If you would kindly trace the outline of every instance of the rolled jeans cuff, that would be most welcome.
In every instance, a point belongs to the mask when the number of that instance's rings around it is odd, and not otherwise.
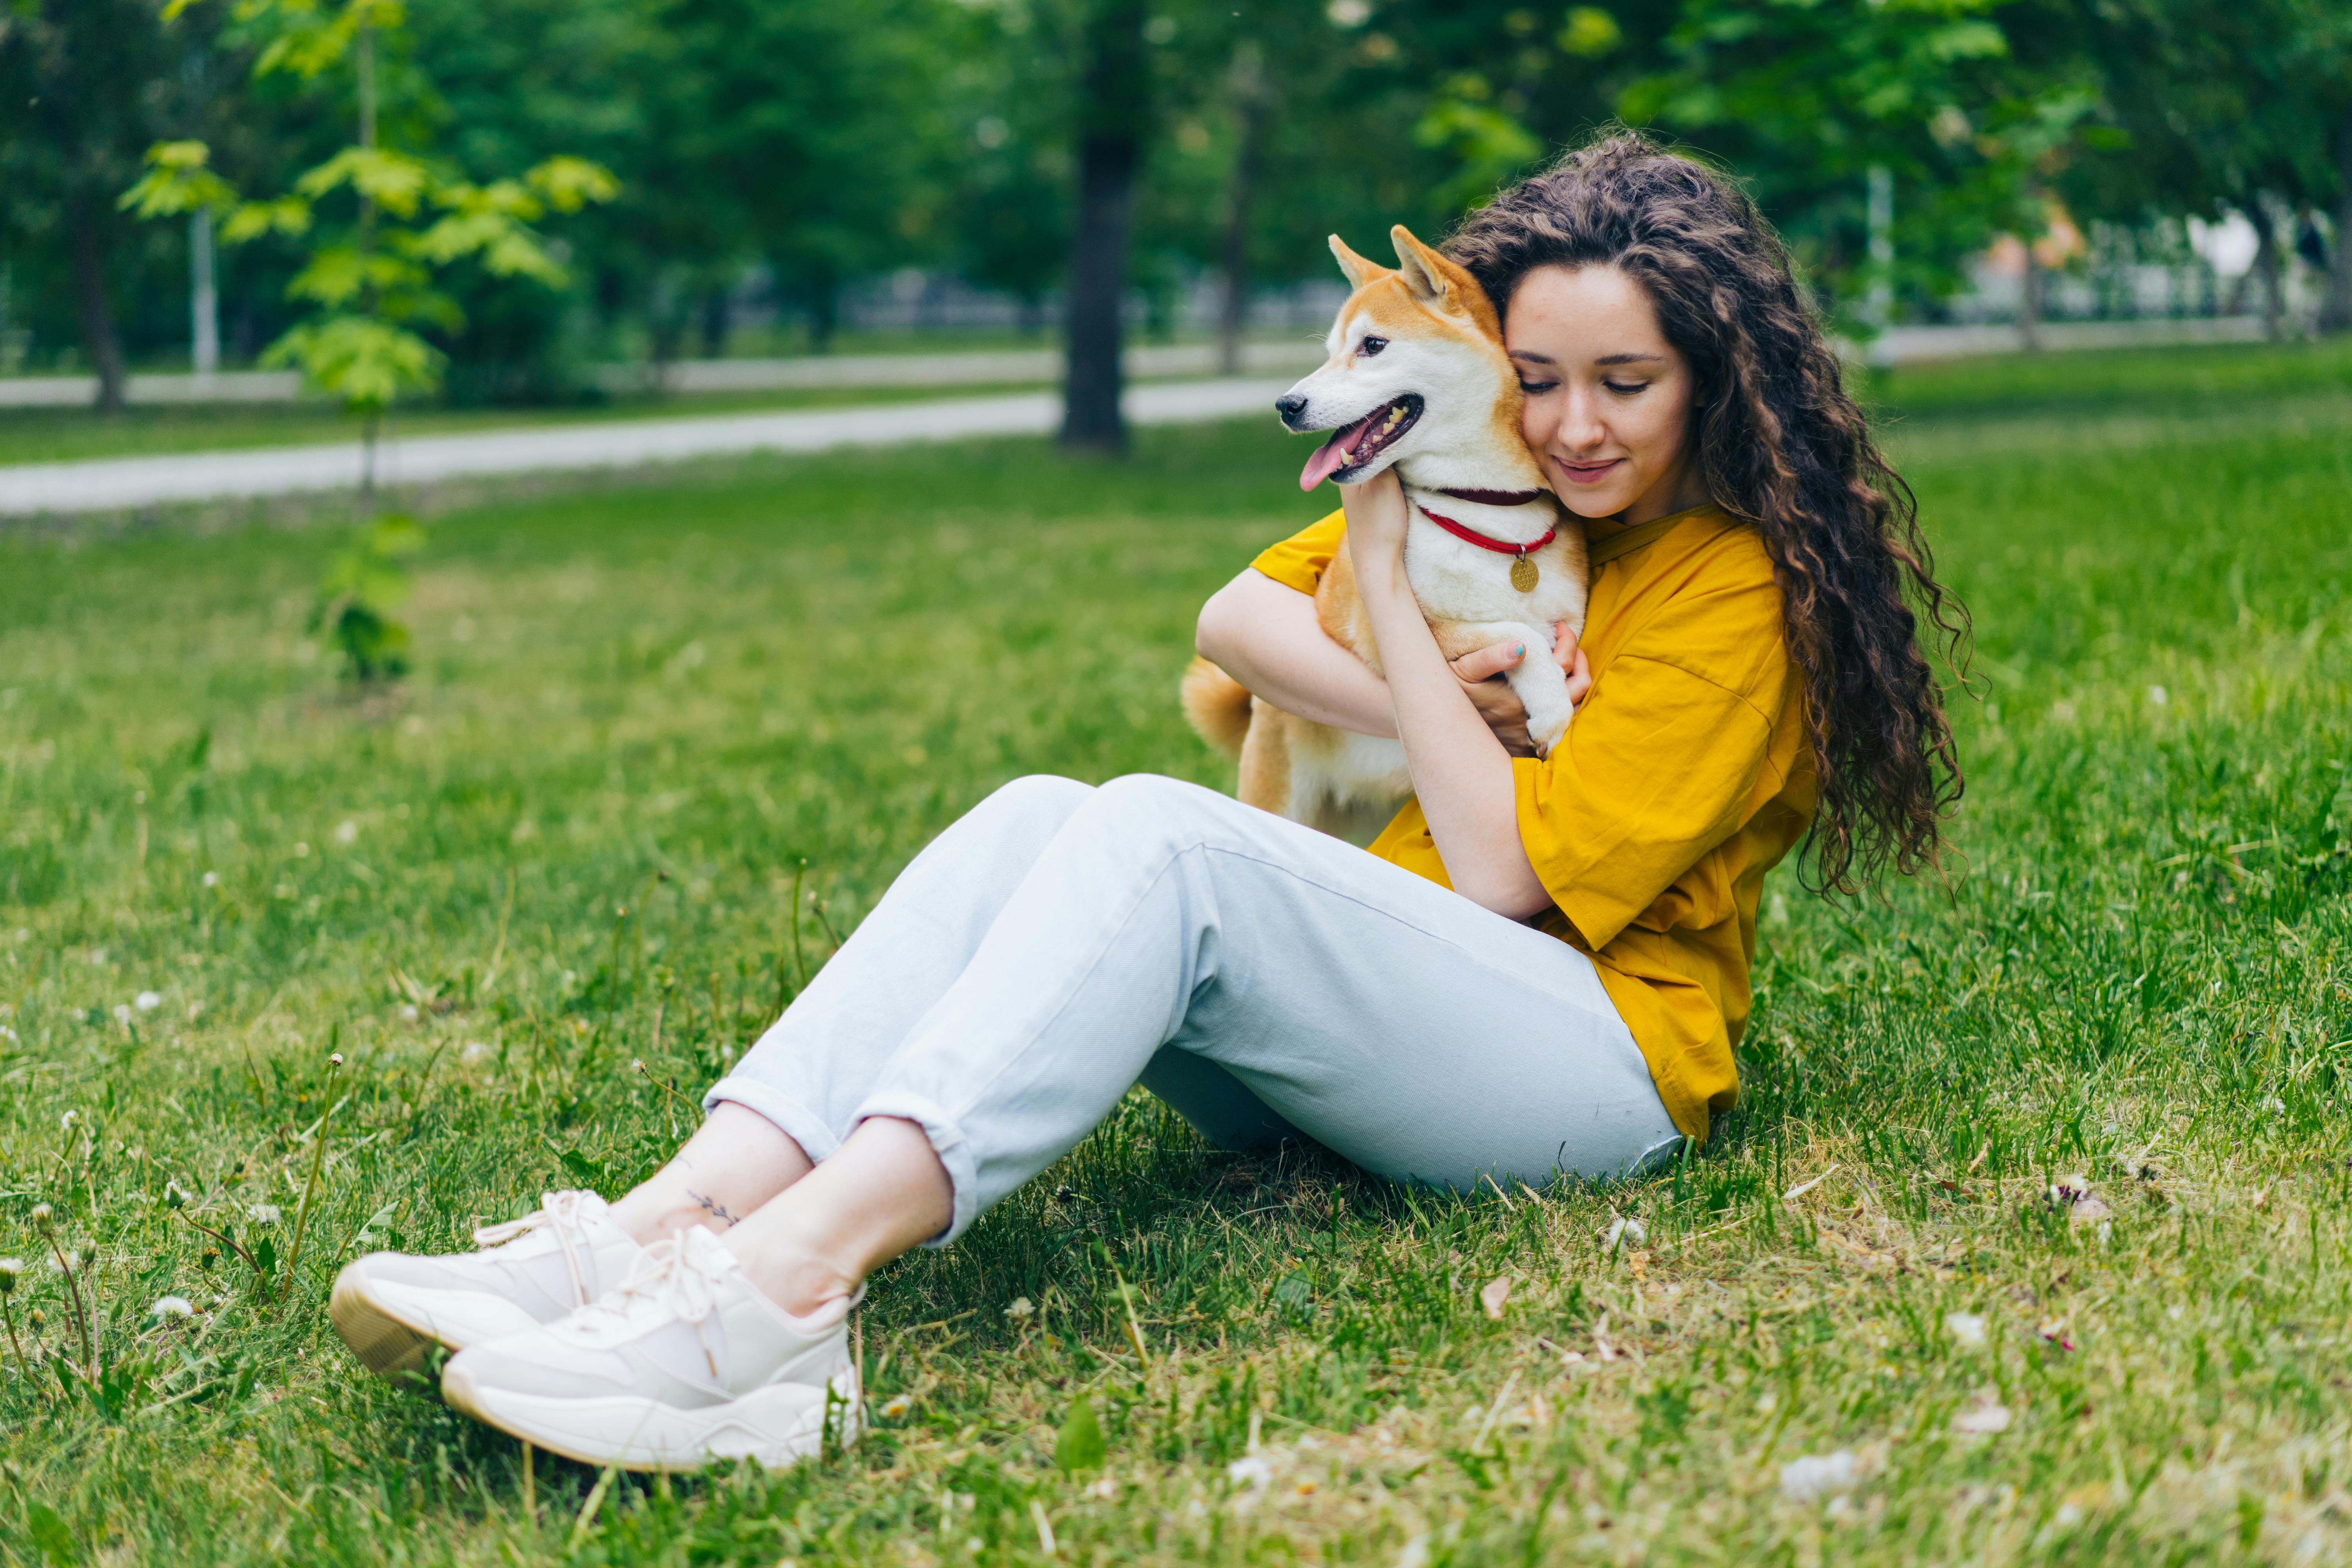
[[[951,1216],[948,1228],[921,1245],[934,1248],[947,1246],[969,1229],[981,1209],[976,1154],[960,1125],[930,1100],[901,1090],[883,1090],[869,1097],[856,1109],[852,1128],[866,1120],[880,1117],[898,1118],[919,1125],[950,1178],[952,1192]]]
[[[822,1118],[801,1102],[760,1079],[731,1074],[712,1086],[706,1093],[702,1103],[707,1113],[722,1100],[739,1103],[775,1124],[795,1142],[813,1165],[832,1155],[840,1144]]]

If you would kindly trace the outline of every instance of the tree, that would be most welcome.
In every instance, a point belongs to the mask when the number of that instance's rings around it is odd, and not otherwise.
[[[1059,441],[1066,448],[1118,453],[1124,450],[1122,326],[1135,189],[1154,118],[1145,0],[1087,0],[1080,28],[1082,60],[1076,106],[1076,192],[1069,264],[1064,418]]]
[[[445,356],[422,333],[462,330],[463,311],[436,282],[440,271],[469,260],[493,275],[560,284],[565,275],[530,225],[550,211],[570,212],[613,196],[615,183],[601,166],[567,155],[547,159],[520,176],[478,184],[419,153],[385,147],[379,142],[376,58],[379,34],[399,29],[405,18],[397,0],[238,0],[236,17],[262,35],[256,74],[286,72],[308,80],[348,68],[353,90],[357,139],[299,177],[289,193],[247,201],[210,166],[210,149],[197,141],[159,143],[148,152],[148,174],[120,197],[120,205],[150,218],[207,211],[223,214],[222,238],[231,246],[273,233],[309,241],[310,257],[287,290],[313,310],[266,352],[263,363],[299,365],[308,381],[362,417],[365,452],[362,493],[373,498],[377,436],[385,413],[400,397],[434,389]]]
[[[113,196],[137,174],[141,154],[180,109],[179,68],[185,42],[164,26],[155,0],[19,0],[0,15],[0,219],[10,228],[58,246],[68,260],[73,304],[84,352],[98,378],[98,406],[119,410],[123,401],[125,365],[112,279],[122,238]]]

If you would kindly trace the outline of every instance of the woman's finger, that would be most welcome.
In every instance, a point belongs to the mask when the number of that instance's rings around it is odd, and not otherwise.
[[[1574,629],[1566,620],[1555,623],[1555,644],[1551,652],[1564,672],[1570,671],[1576,659],[1581,657],[1580,650]]]
[[[1593,684],[1590,662],[1583,649],[1577,647],[1567,669],[1567,680],[1568,693],[1572,705],[1580,707]]]
[[[1503,673],[1517,666],[1525,656],[1524,643],[1501,642],[1474,650],[1451,662],[1456,677],[1465,682],[1479,682]]]

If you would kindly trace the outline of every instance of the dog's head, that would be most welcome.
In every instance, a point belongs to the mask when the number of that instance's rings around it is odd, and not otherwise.
[[[1359,484],[1394,464],[1410,481],[1430,487],[1496,487],[1507,477],[1517,486],[1549,488],[1520,437],[1521,395],[1517,374],[1505,352],[1499,315],[1475,277],[1399,226],[1391,230],[1400,265],[1386,268],[1358,255],[1333,235],[1329,247],[1353,288],[1328,337],[1328,362],[1276,401],[1284,426],[1296,432],[1335,430],[1301,471],[1301,489],[1311,489],[1325,479]]]

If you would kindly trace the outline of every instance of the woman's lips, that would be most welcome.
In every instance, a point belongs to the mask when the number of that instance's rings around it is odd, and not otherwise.
[[[1613,459],[1598,465],[1576,465],[1564,463],[1560,465],[1563,475],[1570,482],[1580,485],[1593,484],[1612,474],[1622,463],[1624,459]]]

